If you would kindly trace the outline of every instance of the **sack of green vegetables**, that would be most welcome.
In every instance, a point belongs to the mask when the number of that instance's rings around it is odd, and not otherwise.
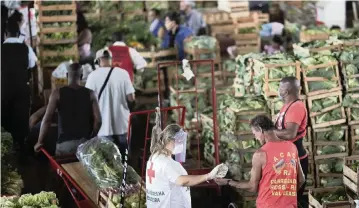
[[[79,160],[82,164],[87,170],[89,174],[94,180],[100,189],[105,189],[109,188],[114,189],[119,189],[121,185],[123,176],[124,166],[122,163],[122,159],[121,154],[117,146],[112,142],[105,138],[101,137],[96,137],[82,144],[78,147],[76,155]],[[140,177],[131,166],[127,166],[127,171],[126,180],[127,184],[137,184],[141,181]]]

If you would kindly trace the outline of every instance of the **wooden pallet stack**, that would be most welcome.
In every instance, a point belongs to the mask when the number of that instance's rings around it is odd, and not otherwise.
[[[223,10],[230,13],[230,14],[232,18],[247,17],[250,15],[249,6],[249,1],[241,0],[220,0],[222,1],[218,1],[218,9]]]
[[[250,16],[246,17],[236,18],[232,18],[235,30],[234,31],[233,39],[235,40],[237,49],[236,49],[238,54],[247,54],[252,52],[256,53],[260,52],[261,44],[260,46],[261,39],[260,41],[259,28],[259,24],[258,20]]]
[[[135,79],[137,82],[135,81],[136,90],[140,93],[140,96],[135,96],[139,104],[145,104],[143,105],[158,103],[158,85],[157,66],[159,63],[164,62],[177,61],[177,52],[175,49],[157,50],[153,47],[147,51],[139,51],[140,55],[147,61],[147,65],[143,73],[138,73],[135,75]],[[160,72],[161,91],[159,92],[163,94],[166,88],[164,74],[162,70]],[[167,69],[168,71],[171,69]]]
[[[230,15],[228,12],[216,9],[209,9],[202,12],[205,23],[210,26],[210,33],[212,37],[216,37],[216,36],[221,34],[228,35],[232,35],[233,33],[233,23],[231,19]]]
[[[50,79],[52,71],[62,62],[71,60],[76,62],[79,58],[77,44],[77,31],[76,22],[77,18],[75,1],[68,1],[64,2],[54,1],[35,1],[35,7],[38,12],[37,22],[39,30],[39,44],[37,48],[37,53],[39,58],[38,68],[39,90],[41,92],[46,88],[50,88]],[[67,82],[67,79],[53,79],[53,82],[58,82],[59,84],[63,84],[63,82]]]

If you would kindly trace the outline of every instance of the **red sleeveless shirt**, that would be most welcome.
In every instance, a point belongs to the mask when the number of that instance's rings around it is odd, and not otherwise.
[[[262,169],[262,176],[261,180],[259,184],[259,188],[258,197],[256,203],[258,208],[277,208],[281,207],[290,208],[297,208],[297,178],[299,167],[298,162],[299,160],[296,146],[292,142],[288,141],[281,142],[268,142],[260,149],[266,153],[266,165]]]
[[[133,67],[133,63],[130,55],[129,48],[130,47],[124,46],[111,46],[109,48],[112,54],[112,66],[121,68],[127,71],[129,74],[131,81],[133,82],[134,71]]]

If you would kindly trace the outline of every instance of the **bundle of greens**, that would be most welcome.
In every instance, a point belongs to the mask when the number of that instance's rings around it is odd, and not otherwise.
[[[338,38],[338,39],[343,40],[357,40],[359,37],[359,32],[358,28],[352,28],[348,29],[344,31],[340,32],[337,34]]]
[[[104,189],[109,188],[113,188],[115,189],[120,187],[122,180],[124,168],[119,150],[116,145],[112,142],[104,138],[96,137],[82,144],[78,147],[76,155],[79,160],[82,164],[87,170],[89,174],[95,181],[99,188]],[[127,166],[127,173],[126,182],[130,184],[136,184],[140,182],[140,177],[131,166]]]
[[[346,194],[345,190],[344,189],[340,189],[332,193],[327,192],[325,193],[315,193],[314,196],[318,201],[322,203],[335,202],[340,201],[344,201],[348,200]]]
[[[67,39],[71,39],[76,38],[76,35],[78,35],[74,32],[56,32],[54,33],[49,33],[44,35],[45,39],[60,40]]]
[[[343,172],[344,160],[342,159],[331,158],[331,159],[322,160],[318,161],[318,166],[321,173],[339,173]]]
[[[326,97],[321,99],[313,100],[311,111],[314,112],[319,112],[324,109],[340,103],[339,97],[337,96],[333,96],[331,97]],[[339,107],[325,113],[315,116],[315,124],[318,124],[326,122],[338,120],[342,118],[342,112],[340,107]]]
[[[194,36],[196,37],[192,37],[189,41],[186,41],[184,47],[189,50],[197,48],[198,49],[204,49],[210,51],[212,51],[211,52],[203,54],[200,54],[200,59],[215,59],[216,57],[216,53],[214,52],[216,49],[217,43],[217,39],[213,37],[209,36]]]
[[[11,134],[7,132],[2,128],[1,129],[1,161],[3,158],[3,156],[8,155],[10,153],[12,153],[13,141]]]
[[[231,59],[228,59],[223,61],[223,65],[224,69],[223,70],[227,72],[236,72],[236,68],[237,66],[236,61]]]
[[[321,147],[321,149],[318,148],[317,153],[317,155],[325,155],[332,154],[341,153],[346,151],[346,147],[343,145],[337,145],[339,146],[333,145],[327,145],[329,146],[325,146]]]
[[[246,34],[253,33],[257,33],[257,28],[253,27],[249,27],[251,28],[240,28],[238,31],[239,34]]]
[[[355,161],[354,162],[354,163],[349,166],[353,171],[357,172],[357,170],[359,166],[359,161],[357,160]]]
[[[140,89],[145,89],[156,88],[157,86],[157,70],[155,69],[147,69],[143,71],[145,72],[139,73],[138,72],[135,76],[135,81],[134,85]]]
[[[342,70],[344,75],[346,87],[349,89],[354,88],[359,88],[359,78],[351,77],[349,76],[358,75],[359,73],[359,50],[355,47],[345,47],[339,55],[339,59],[343,64],[343,66]]]
[[[9,208],[59,208],[58,203],[58,199],[56,198],[56,194],[53,192],[45,192],[43,191],[39,193],[34,195],[30,194],[26,194],[22,195],[19,197],[14,196],[12,197],[5,197],[7,196],[0,197],[0,207]]]
[[[331,130],[327,131],[317,132],[315,133],[316,139],[316,140],[321,141],[344,141],[345,139],[345,131],[347,130],[342,129],[341,126],[336,126],[338,127],[332,127]]]
[[[310,35],[325,34],[329,34],[330,32],[329,28],[325,26],[316,26],[313,25],[309,26],[303,30],[302,31],[306,34]]]
[[[323,68],[308,70],[305,71],[307,77],[322,77],[328,79],[325,81],[312,81],[308,82],[308,84],[309,92],[321,90],[328,90],[339,86],[339,82],[335,79],[332,78],[339,78],[337,77],[336,76],[336,65],[332,65],[327,67]],[[300,59],[300,63],[301,62],[304,69],[309,66],[317,65],[322,64],[326,64],[330,62],[334,62],[336,61],[335,57],[331,56],[316,54],[316,55],[306,58],[304,58]]]

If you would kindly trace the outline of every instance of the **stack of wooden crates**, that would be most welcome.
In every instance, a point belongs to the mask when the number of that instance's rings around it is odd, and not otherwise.
[[[50,79],[52,72],[61,62],[70,60],[74,61],[78,61],[77,32],[76,22],[77,18],[75,1],[35,1],[35,7],[38,12],[37,22],[39,30],[39,44],[37,48],[37,53],[39,58],[38,67],[39,91],[41,92],[45,89],[50,87],[50,83],[45,82]],[[51,85],[62,84],[66,83],[68,79],[58,79],[58,80],[51,78]]]

